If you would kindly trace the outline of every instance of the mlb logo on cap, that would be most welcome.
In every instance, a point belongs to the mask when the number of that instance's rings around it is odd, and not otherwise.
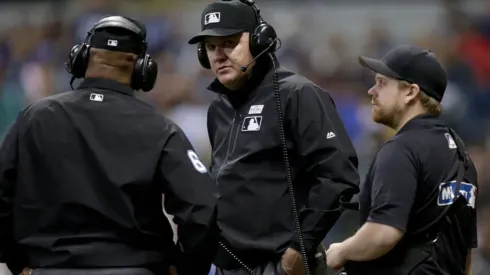
[[[257,26],[255,10],[250,5],[243,2],[241,2],[246,0],[229,0],[225,1],[216,1],[208,5],[201,14],[200,22],[201,24],[201,32],[189,40],[188,44],[196,44],[203,41],[205,37],[213,36],[222,37],[233,35],[244,32],[253,32]]]
[[[91,101],[102,102],[104,98],[104,95],[103,94],[91,93],[90,95],[90,99]]]
[[[220,12],[213,12],[205,15],[205,20],[204,25],[207,25],[213,23],[219,23],[220,21]]]
[[[118,45],[118,40],[116,40],[108,39],[107,44],[108,46],[117,47]]]

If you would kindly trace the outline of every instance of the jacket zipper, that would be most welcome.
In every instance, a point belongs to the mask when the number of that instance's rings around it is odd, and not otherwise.
[[[232,133],[234,136],[233,143],[231,148],[230,153],[234,152],[235,147],[238,135],[238,133],[240,130],[240,125],[242,116],[241,113],[238,117],[238,124],[236,128],[237,129],[231,129],[233,130]],[[226,161],[227,159],[229,157],[226,157]],[[230,140],[231,142],[231,139]]]
[[[219,176],[224,167],[227,165],[230,152],[230,145],[232,138],[234,135],[235,124],[237,116],[237,112],[235,110],[234,114],[234,117],[232,121],[231,126],[230,132],[228,137],[228,141],[226,154],[225,159],[223,163],[220,167],[217,173],[216,178],[216,184],[218,184],[218,182]],[[232,148],[234,148],[234,141]]]

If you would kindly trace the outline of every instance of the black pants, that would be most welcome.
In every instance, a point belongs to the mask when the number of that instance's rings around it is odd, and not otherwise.
[[[31,275],[161,275],[154,272],[150,270],[143,268],[103,268],[81,269],[63,269],[39,268],[32,270]]]
[[[317,249],[316,253],[314,256],[314,263],[310,263],[311,275],[326,275],[330,273],[326,264],[326,260],[324,252],[326,249],[324,245],[320,244]],[[280,257],[277,261],[272,261],[268,263],[258,267],[253,270],[256,275],[286,275],[286,274],[281,265]],[[246,269],[242,268],[237,269],[233,270],[226,270],[216,267],[216,275],[251,275]]]
[[[255,274],[258,275],[286,275],[286,274],[283,270],[280,262],[274,263],[276,262],[270,262],[266,264],[265,264],[254,269]],[[250,273],[246,270],[242,268],[237,269],[233,270],[226,270],[218,268],[216,268],[216,275],[250,275]]]
[[[264,265],[258,267],[253,270],[256,275],[286,275],[285,271],[282,268],[280,261],[276,263],[274,262],[270,262]],[[233,270],[224,270],[216,267],[216,275],[251,275],[248,271],[242,268],[237,269]],[[328,274],[326,263],[323,261],[316,266],[315,270],[311,272],[311,275],[324,275]]]

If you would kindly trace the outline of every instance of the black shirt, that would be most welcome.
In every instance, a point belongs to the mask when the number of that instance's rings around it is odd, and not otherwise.
[[[450,136],[447,129],[439,119],[429,116],[420,116],[411,120],[392,138],[381,147],[372,164],[360,193],[360,205],[361,223],[370,222],[388,225],[399,229],[405,232],[405,239],[412,232],[423,227],[423,222],[437,217],[424,217],[435,208],[441,210],[435,212],[440,213],[450,201],[450,192],[454,185],[447,183],[456,179],[459,161],[454,141]],[[445,247],[438,257],[442,266],[447,271],[451,270],[452,274],[464,274],[464,266],[468,250],[477,246],[475,203],[477,184],[476,170],[471,162],[465,174],[461,188],[464,192],[469,204],[464,213],[451,218],[451,222],[446,226],[438,240],[440,247]],[[390,257],[390,252],[386,255],[386,259]]]
[[[179,273],[207,274],[211,263],[214,244],[211,232],[214,224],[217,189],[206,168],[202,164],[181,129],[150,106],[135,98],[129,87],[105,79],[87,79],[75,90],[43,99],[22,111],[0,148],[0,262],[6,262],[11,267],[25,264],[31,267],[136,267],[164,266],[177,260],[171,227],[162,210],[162,194],[165,194],[166,211],[174,216],[179,228],[179,241],[185,254],[179,256],[194,260],[193,271]],[[21,264],[19,254],[12,253],[14,247],[20,247],[26,256]]]

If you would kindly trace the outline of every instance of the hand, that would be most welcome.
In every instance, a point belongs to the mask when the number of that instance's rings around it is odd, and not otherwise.
[[[284,271],[287,275],[304,275],[306,274],[301,254],[297,251],[291,248],[288,248],[284,253],[282,257],[281,264],[281,266]]]
[[[335,243],[330,245],[330,246],[326,252],[326,258],[327,266],[337,271],[342,269],[345,265],[346,261],[344,253],[344,248],[342,243]]]

